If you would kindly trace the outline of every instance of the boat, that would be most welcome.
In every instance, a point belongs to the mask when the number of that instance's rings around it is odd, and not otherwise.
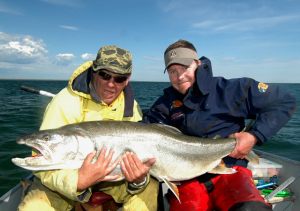
[[[274,197],[274,200],[270,200],[273,206],[273,210],[276,211],[295,211],[300,210],[300,162],[298,161],[293,160],[280,156],[258,150],[255,150],[255,153],[261,158],[263,158],[276,164],[281,167],[278,170],[278,183],[281,184],[287,181],[292,178],[294,178],[293,182],[287,187],[292,194],[291,196],[284,198],[280,198]]]
[[[279,184],[283,183],[288,180],[292,177],[295,178],[287,187],[292,194],[288,197],[273,197],[273,200],[269,200],[272,204],[274,211],[295,211],[300,210],[300,162],[292,160],[276,155],[258,150],[255,150],[255,153],[262,159],[269,161],[274,164],[276,164],[275,168],[279,171],[277,176]],[[17,210],[18,205],[23,197],[24,193],[24,180],[11,189],[0,198],[0,210],[11,211]],[[159,202],[160,204],[161,210],[168,211],[168,204],[165,195],[167,191],[166,186],[162,185]],[[29,175],[25,180],[25,181],[32,180],[33,175]]]
[[[25,187],[23,181],[32,181],[34,176],[31,174],[25,178],[18,184],[12,188],[7,192],[3,195],[1,196],[0,201],[0,210],[7,211],[16,211],[19,204],[25,193],[24,189]]]
[[[294,179],[288,186],[288,190],[293,194],[288,197],[274,197],[270,202],[272,205],[274,211],[296,211],[300,210],[300,162],[259,150],[254,150],[255,153],[262,159],[274,165],[273,167],[278,171],[277,177],[279,185],[288,181],[289,179],[294,178]],[[0,210],[11,211],[17,210],[17,208],[24,195],[24,187],[26,190],[26,184],[34,179],[32,174],[20,181],[21,182],[11,189],[0,198]],[[164,211],[168,211],[169,209],[168,202],[165,195],[166,195],[168,190],[165,184],[161,183],[160,188],[160,192],[158,197],[159,210]],[[21,86],[22,90],[32,93],[42,95],[53,98],[54,94],[43,90],[38,90],[34,88],[25,86]],[[258,166],[259,170],[267,171],[270,166]],[[256,169],[250,169],[253,171]]]

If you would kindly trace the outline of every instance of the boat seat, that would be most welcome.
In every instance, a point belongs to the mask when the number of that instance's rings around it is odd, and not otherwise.
[[[106,202],[110,200],[113,200],[112,196],[109,195],[99,191],[100,192],[93,192],[89,200],[88,204],[95,207],[101,205]]]
[[[97,191],[98,192],[93,192],[88,202],[83,204],[78,203],[75,207],[75,211],[114,211],[118,210],[121,206],[121,205],[116,203],[113,199],[113,197],[103,192]]]

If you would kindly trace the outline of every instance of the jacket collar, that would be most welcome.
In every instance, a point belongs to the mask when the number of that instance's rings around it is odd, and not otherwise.
[[[202,63],[200,67],[198,67],[196,74],[196,80],[197,86],[200,92],[204,95],[210,94],[209,93],[210,89],[212,80],[213,80],[213,75],[212,70],[211,63],[209,59],[205,57],[201,57],[200,59],[201,63]],[[194,88],[193,86],[192,90]]]
[[[195,110],[199,109],[199,106],[203,104],[201,103],[204,102],[204,96],[209,94],[211,85],[213,78],[211,64],[210,60],[205,57],[201,57],[200,60],[202,64],[198,68],[196,71],[196,81],[194,85],[189,89],[187,94],[186,95],[183,99],[183,101],[184,105],[191,109]]]

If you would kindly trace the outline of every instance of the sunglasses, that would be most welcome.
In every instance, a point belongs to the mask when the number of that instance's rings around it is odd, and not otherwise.
[[[113,76],[107,73],[102,71],[98,71],[98,74],[103,80],[108,81],[112,78],[113,78],[114,82],[118,83],[122,83],[128,79],[128,77],[126,76]]]

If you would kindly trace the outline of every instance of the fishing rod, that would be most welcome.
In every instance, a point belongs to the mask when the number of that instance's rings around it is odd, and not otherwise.
[[[32,93],[41,95],[49,97],[53,97],[56,95],[52,93],[47,91],[41,90],[36,89],[31,87],[22,85],[20,88],[21,88],[21,90]]]

